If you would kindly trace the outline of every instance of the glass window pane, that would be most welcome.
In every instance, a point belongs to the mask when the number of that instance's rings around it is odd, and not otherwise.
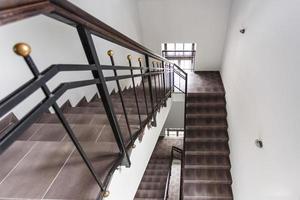
[[[183,43],[176,43],[176,48],[177,52],[179,50],[184,50],[183,47]]]
[[[173,43],[167,43],[167,50],[175,50],[175,44]]]
[[[165,47],[164,49],[165,45],[163,42],[161,45],[161,49],[164,50],[165,50]]]
[[[184,50],[190,50],[191,52],[192,48],[192,43],[185,43],[184,46]]]

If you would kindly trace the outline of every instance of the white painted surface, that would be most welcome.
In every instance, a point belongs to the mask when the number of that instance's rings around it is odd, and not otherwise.
[[[161,133],[164,134],[165,128],[184,128],[184,98],[185,98],[184,94],[178,93],[172,93],[172,105],[168,116],[164,124],[164,127]]]
[[[143,138],[142,143],[136,142],[136,148],[132,150],[131,159],[131,164],[132,164],[130,168],[122,167],[120,171],[115,171],[114,175],[113,175],[111,183],[108,189],[110,192],[110,196],[104,200],[133,200],[149,160],[153,151],[158,138],[163,127],[163,125],[167,117],[171,107],[172,103],[170,97],[167,102],[167,107],[161,109],[157,116],[157,127],[153,127],[149,129],[145,128],[145,133]]]
[[[0,63],[1,67],[0,82],[0,100],[22,84],[29,80],[32,76],[23,59],[15,55],[12,50],[14,44],[21,41],[29,43],[32,47],[32,56],[39,69],[43,70],[52,64],[86,64],[87,61],[80,42],[76,29],[72,27],[59,22],[44,16],[38,16],[0,27]],[[137,41],[141,40],[140,28],[137,13],[137,5],[135,0],[118,0],[104,1],[82,0],[72,0],[72,2],[104,22]],[[115,60],[116,64],[128,64],[126,57],[128,54],[132,54],[134,59],[134,64],[137,65],[137,55],[130,51],[99,39],[95,39],[95,44],[102,64],[110,64],[106,51],[113,48],[115,55]],[[89,87],[72,90],[59,99],[58,103],[61,104],[70,99],[73,106],[85,95],[89,100],[96,92],[96,86]],[[69,73],[59,74],[48,84],[50,88],[54,88],[62,82],[93,78],[90,72]],[[13,110],[18,117],[22,116],[36,103],[43,98],[42,92],[37,92],[24,103]],[[129,80],[122,82],[123,86],[130,84]],[[115,84],[110,84],[109,88],[111,91]]]
[[[138,0],[142,28],[143,42],[146,46],[158,52],[161,52],[161,43],[170,42],[193,42],[197,43],[196,65],[196,70],[219,70],[221,66],[223,50],[226,32],[231,0]]]
[[[222,75],[227,94],[227,106],[229,127],[234,196],[236,200],[300,200],[299,184],[300,176],[300,163],[299,159],[300,151],[299,143],[300,139],[300,94],[299,85],[300,41],[299,37],[300,33],[300,0],[286,0],[235,0],[232,10],[232,16],[228,36],[226,51],[222,71]],[[261,138],[264,142],[264,149],[258,149],[254,144],[255,138]],[[245,35],[238,32],[243,25],[247,30]]]

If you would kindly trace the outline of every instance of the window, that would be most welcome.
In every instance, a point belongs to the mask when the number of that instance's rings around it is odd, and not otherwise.
[[[173,62],[179,66],[183,69],[187,70],[191,70],[194,69],[195,61],[196,44],[194,43],[163,43],[162,46],[162,55],[166,58]]]
[[[184,129],[182,128],[166,128],[165,131],[165,136],[172,137],[180,137],[180,138],[184,137]]]

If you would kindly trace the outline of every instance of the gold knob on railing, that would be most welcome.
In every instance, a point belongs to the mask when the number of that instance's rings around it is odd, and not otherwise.
[[[108,56],[112,57],[114,53],[113,54],[113,50],[108,50],[107,53]]]
[[[104,198],[108,197],[110,194],[110,192],[106,190],[107,191],[103,191],[102,194]]]
[[[130,62],[132,58],[132,56],[130,55],[128,55],[127,58]]]
[[[24,43],[18,43],[14,45],[13,49],[16,54],[20,56],[25,57],[29,56],[31,52],[31,48],[28,44]]]
[[[141,62],[142,62],[142,58],[138,58],[138,61]]]

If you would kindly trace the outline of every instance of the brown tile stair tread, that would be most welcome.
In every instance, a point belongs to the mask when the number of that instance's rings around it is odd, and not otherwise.
[[[232,182],[231,175],[229,171],[228,170],[220,169],[185,169],[184,172],[184,183],[212,183],[231,184]]]
[[[206,141],[202,142],[196,141],[191,141],[187,142],[186,140],[185,145],[186,143],[185,150],[185,155],[229,155],[230,151],[229,150],[228,143],[226,142],[210,142]]]
[[[185,153],[183,167],[183,200],[232,200],[233,198],[231,187],[232,180],[230,172],[231,167],[229,157],[230,150],[228,144],[226,103],[224,87],[219,72],[188,72],[188,89],[186,107],[186,130],[184,144],[185,142]]]
[[[196,141],[200,142],[207,141],[207,142],[220,141],[227,142],[228,140],[228,134],[226,130],[227,129],[217,128],[214,129],[210,128],[206,128],[208,129],[197,130],[199,129],[190,130],[186,131],[185,136],[185,141],[188,142],[196,142]]]
[[[46,195],[47,198],[65,198],[74,197],[74,199],[84,199],[79,195],[88,194],[90,188],[97,186],[98,187],[79,154],[75,149],[73,144],[70,142],[39,142],[17,141],[11,146],[0,157],[1,161],[16,151],[10,149],[21,149],[31,144],[35,144],[31,151],[24,157],[2,183],[0,189],[0,196],[8,198],[42,198],[42,196],[53,180],[55,179],[48,192]],[[87,142],[82,142],[81,144],[100,178],[104,180],[112,166],[112,163],[116,161],[119,157],[118,150],[115,143],[104,143],[100,145],[98,144]],[[88,183],[90,187],[85,187],[84,183]],[[1,165],[1,173],[3,169]],[[10,170],[15,166],[11,166]],[[96,195],[98,194],[99,190],[97,191]],[[51,196],[51,191],[53,192]]]
[[[183,186],[183,194],[185,198],[183,199],[193,199],[191,198],[203,200],[218,199],[233,199],[232,194],[231,186],[227,184],[210,184],[192,183],[184,183]]]
[[[204,169],[202,168],[209,169],[230,169],[231,167],[230,162],[228,156],[220,155],[185,155],[185,164],[184,168],[197,168]]]
[[[163,198],[164,196],[165,190],[163,189],[155,189],[157,190],[151,189],[153,190],[149,189],[139,189],[136,194],[135,198]]]

